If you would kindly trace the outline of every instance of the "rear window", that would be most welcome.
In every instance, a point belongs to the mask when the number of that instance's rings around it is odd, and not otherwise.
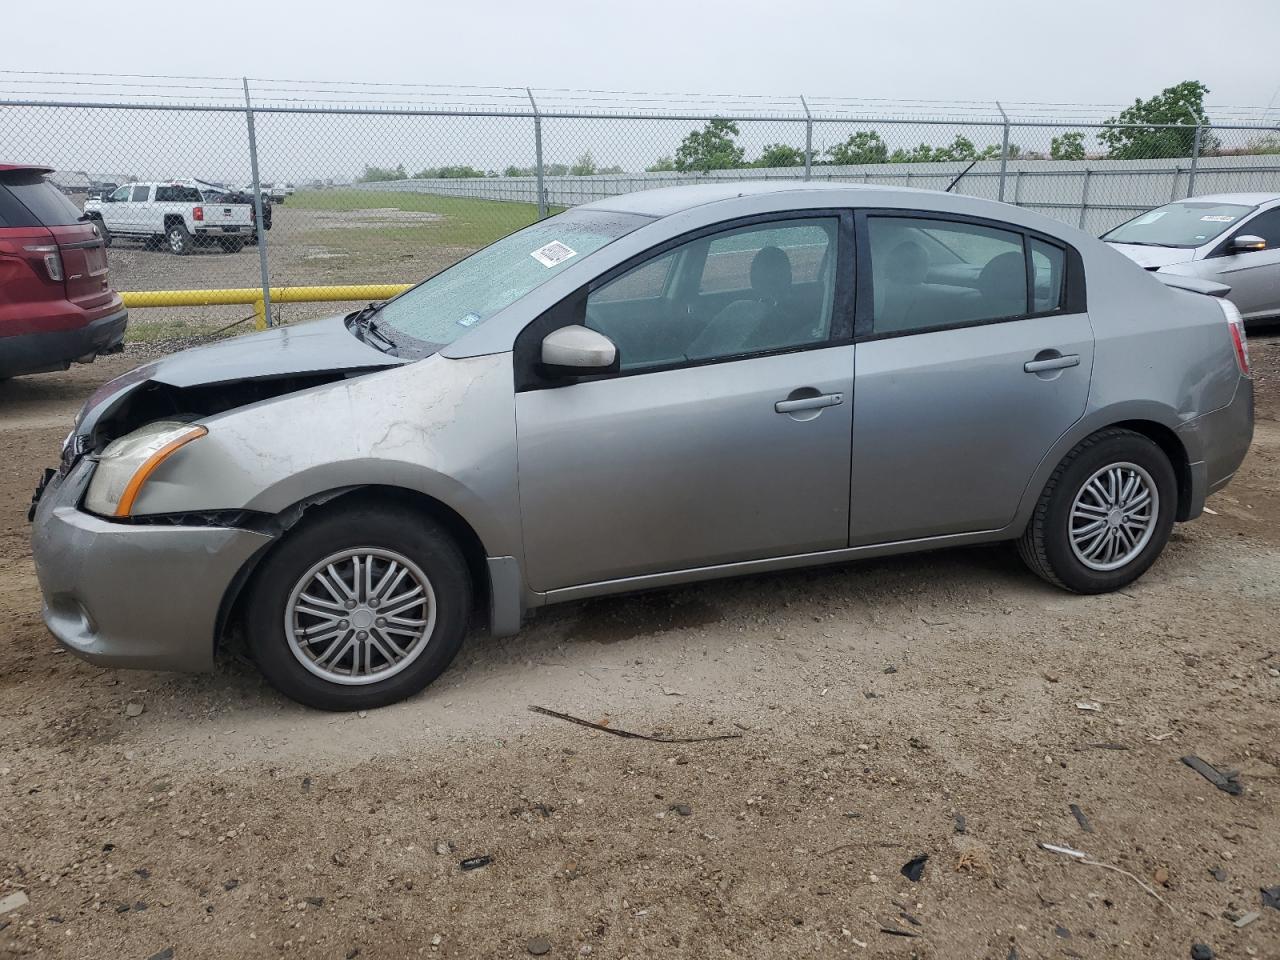
[[[62,226],[82,222],[82,211],[41,174],[29,171],[11,171],[0,174],[0,190],[16,201],[40,224],[47,226]],[[0,203],[0,217],[6,220],[15,219],[16,209],[9,203]],[[29,224],[11,223],[10,225],[21,226]]]
[[[189,202],[198,203],[202,201],[201,193],[196,188],[177,185],[170,186],[160,186],[156,188],[156,202]]]

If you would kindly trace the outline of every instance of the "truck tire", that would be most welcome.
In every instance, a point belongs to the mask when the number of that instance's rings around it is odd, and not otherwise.
[[[243,238],[237,237],[228,237],[224,238],[219,238],[218,243],[222,250],[227,253],[238,253],[243,247],[245,242]]]
[[[170,252],[176,255],[186,255],[191,252],[193,245],[193,238],[182,222],[174,222],[167,227],[165,236]]]

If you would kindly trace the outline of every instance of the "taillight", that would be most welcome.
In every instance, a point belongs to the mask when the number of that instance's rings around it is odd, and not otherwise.
[[[193,220],[198,221],[203,221],[204,217],[203,207],[199,206],[195,206],[192,211]]]
[[[1225,298],[1219,298],[1218,301],[1228,322],[1239,370],[1243,376],[1251,376],[1247,338],[1243,318],[1235,305]]]
[[[25,251],[36,254],[41,255],[48,275],[51,281],[59,282],[63,281],[63,271],[59,248],[55,245],[30,245],[23,247]]]

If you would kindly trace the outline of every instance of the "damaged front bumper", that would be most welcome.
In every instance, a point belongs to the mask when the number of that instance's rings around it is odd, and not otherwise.
[[[230,585],[246,562],[273,539],[269,534],[232,527],[136,524],[106,520],[78,509],[95,465],[87,457],[48,481],[35,507],[32,550],[43,599],[43,619],[57,640],[78,656],[98,665],[199,672],[212,668],[219,611]]]

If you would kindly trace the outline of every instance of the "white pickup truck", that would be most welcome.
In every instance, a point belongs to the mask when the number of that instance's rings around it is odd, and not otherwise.
[[[103,199],[90,199],[85,202],[84,213],[98,223],[109,243],[114,239],[141,239],[154,247],[165,243],[173,254],[183,255],[190,253],[195,247],[217,245],[230,254],[239,251],[254,233],[254,213],[251,204],[207,201],[195,180],[124,184]]]

